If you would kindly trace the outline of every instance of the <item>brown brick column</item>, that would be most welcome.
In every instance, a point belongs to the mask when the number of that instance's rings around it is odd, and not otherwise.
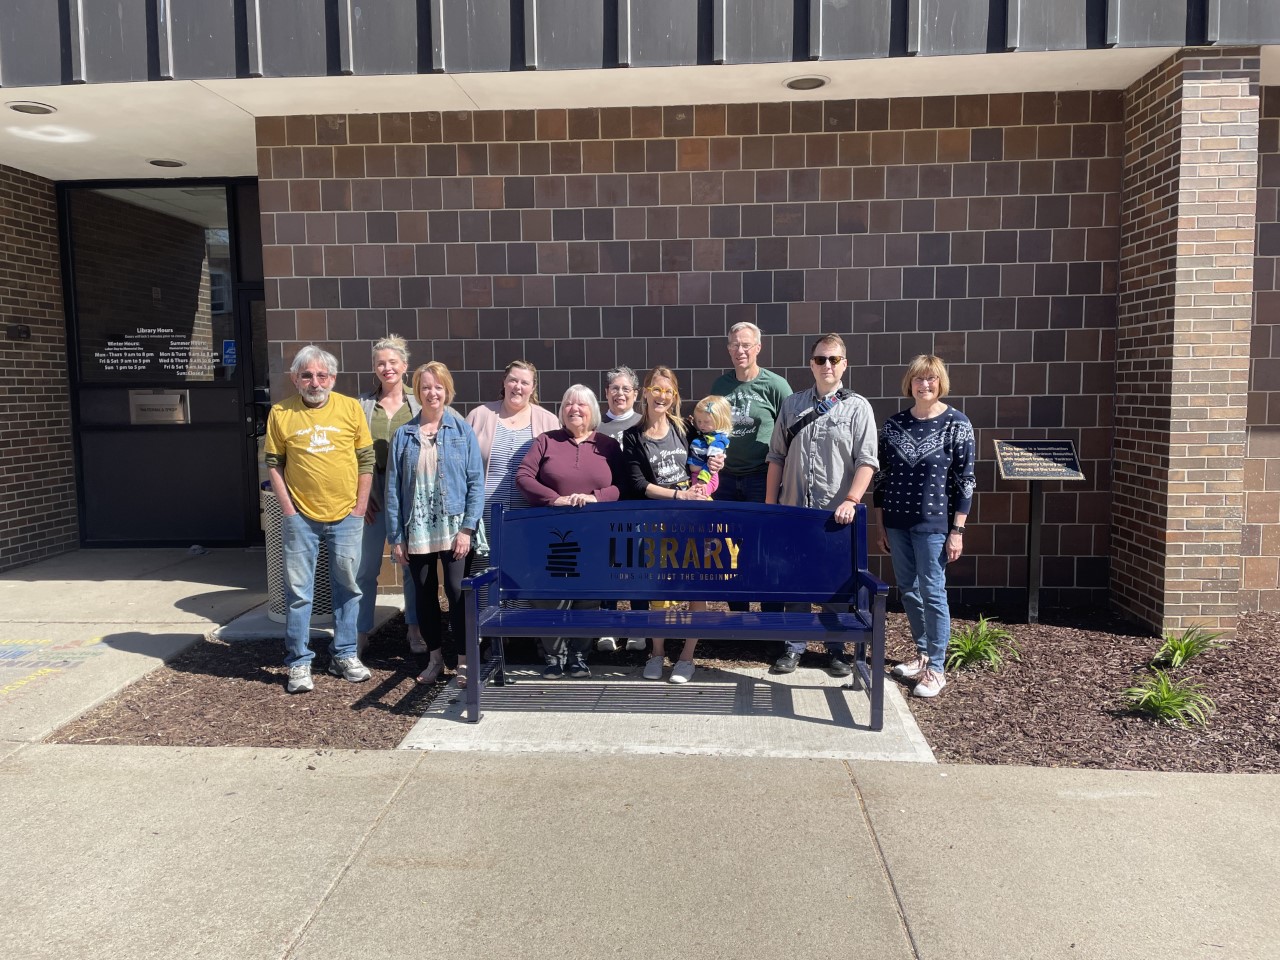
[[[1183,50],[1127,90],[1125,162],[1121,220],[1120,300],[1117,339],[1112,574],[1112,597],[1120,609],[1159,629],[1175,629],[1198,623],[1229,632],[1235,625],[1240,577],[1241,522],[1253,277],[1254,226],[1258,155],[1259,57],[1257,49]]]

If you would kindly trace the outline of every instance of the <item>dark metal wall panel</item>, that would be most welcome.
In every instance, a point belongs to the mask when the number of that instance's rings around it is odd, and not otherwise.
[[[925,55],[970,54],[987,52],[991,7],[988,0],[910,0],[907,45],[909,52]]]
[[[600,68],[605,66],[605,9],[601,0],[524,0],[525,22],[525,52],[527,65],[541,69],[567,69]]]
[[[890,53],[893,0],[810,0],[810,57],[825,59],[847,59],[885,57]]]
[[[506,71],[512,69],[512,34],[513,24],[511,0],[430,0],[433,69],[452,73]]]
[[[341,72],[359,75],[412,74],[418,73],[418,10],[413,0],[338,0],[339,59]]]
[[[49,0],[4,0],[3,13],[0,17],[0,85],[5,87],[49,85],[59,84],[63,81],[62,66],[62,40],[59,27],[59,13],[58,4]]]
[[[619,32],[619,62],[634,66],[694,65],[698,63],[698,42],[699,28],[698,5],[694,0],[618,0]]]
[[[157,5],[159,61],[160,77],[176,79],[232,78],[236,76],[236,48],[234,0],[165,0]]]
[[[1280,43],[1280,0],[1209,0],[1208,11],[1208,38],[1211,43],[1226,44],[1236,43],[1253,44],[1257,43],[1272,44]]]
[[[791,0],[717,0],[714,6],[713,45],[713,60],[725,63],[745,63],[789,61],[794,59],[795,3]]]
[[[79,69],[75,78],[90,82],[142,81],[149,79],[147,24],[147,0],[72,0],[72,5],[77,8],[78,34],[83,44],[78,53]],[[73,46],[76,42],[77,33],[73,30]]]
[[[1008,45],[1010,49],[1026,51],[1039,51],[1085,49],[1087,45],[1087,14],[1088,0],[1009,0],[1008,13]]]
[[[1187,0],[1108,0],[1107,43],[1125,47],[1162,46],[1181,46],[1187,41]]]
[[[246,0],[249,73],[269,77],[302,76],[322,76],[328,73],[328,26],[326,20],[325,0]]]

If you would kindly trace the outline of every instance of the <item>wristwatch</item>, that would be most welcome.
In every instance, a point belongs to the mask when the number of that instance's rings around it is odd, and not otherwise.
[[[963,537],[965,530],[964,526],[956,525],[951,526],[951,532],[957,533]]]

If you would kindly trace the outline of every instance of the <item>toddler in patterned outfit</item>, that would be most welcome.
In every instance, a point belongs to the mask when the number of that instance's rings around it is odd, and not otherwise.
[[[727,400],[721,396],[712,395],[703,398],[695,404],[693,419],[695,434],[690,442],[687,463],[690,475],[691,489],[700,489],[708,496],[713,496],[719,484],[719,477],[708,467],[708,459],[718,453],[723,454],[727,448],[732,427],[732,412]]]

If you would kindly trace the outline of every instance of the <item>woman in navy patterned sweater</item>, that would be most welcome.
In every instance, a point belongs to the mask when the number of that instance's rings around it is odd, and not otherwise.
[[[886,420],[879,436],[879,469],[875,478],[874,504],[880,529],[879,546],[889,554],[919,655],[893,668],[893,675],[917,681],[912,694],[923,697],[936,697],[945,685],[945,655],[950,636],[950,615],[946,591],[945,566],[962,555],[965,524],[976,484],[974,470],[976,455],[974,434],[969,418],[941,400],[949,393],[949,379],[944,362],[935,355],[919,355],[911,362],[902,380],[903,395],[914,399],[914,405]]]

